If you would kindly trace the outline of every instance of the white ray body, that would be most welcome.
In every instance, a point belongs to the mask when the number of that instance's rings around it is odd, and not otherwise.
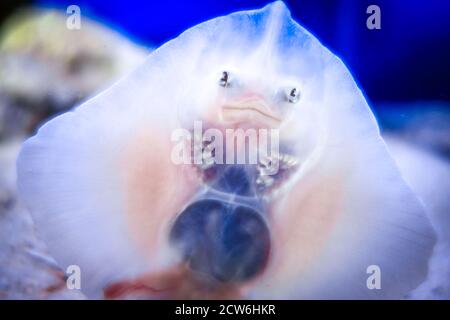
[[[214,19],[194,27],[152,53],[143,65],[112,87],[68,113],[62,115],[44,125],[35,136],[25,143],[18,160],[19,189],[53,255],[63,267],[73,264],[81,266],[84,292],[93,297],[99,297],[103,288],[109,283],[171,266],[176,260],[167,243],[167,233],[171,222],[202,184],[190,166],[176,166],[170,159],[171,144],[170,135],[175,128],[188,127],[196,119],[221,123],[216,107],[230,97],[222,97],[216,74],[227,68],[235,69],[241,86],[262,96],[281,117],[280,136],[283,143],[289,146],[302,165],[271,204],[270,217],[273,244],[270,261],[264,273],[246,287],[243,296],[249,298],[403,298],[425,279],[429,259],[435,242],[434,233],[420,202],[402,178],[381,137],[376,122],[364,97],[343,63],[293,20],[283,3],[276,2],[260,10],[241,12]],[[294,108],[275,101],[278,88],[291,83],[298,83],[302,94],[300,103]],[[368,290],[366,268],[371,265],[380,266],[382,274],[382,289]]]

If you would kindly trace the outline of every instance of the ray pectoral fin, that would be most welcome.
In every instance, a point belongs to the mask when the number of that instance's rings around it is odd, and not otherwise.
[[[140,109],[140,103],[130,104],[128,109],[122,108],[121,93],[104,94],[87,102],[74,111],[57,117],[42,127],[36,136],[28,140],[23,146],[18,161],[18,184],[22,197],[32,214],[39,233],[46,242],[51,253],[64,270],[69,265],[79,265],[83,275],[83,291],[90,297],[98,297],[103,287],[118,277],[129,278],[144,270],[166,263],[161,239],[164,235],[163,230],[167,221],[181,209],[181,203],[196,186],[185,166],[176,166],[171,162],[170,151],[171,147],[168,123]]]
[[[370,147],[346,148],[327,154],[317,163],[315,168],[300,178],[290,192],[278,201],[272,211],[272,217],[274,226],[274,244],[272,262],[258,285],[262,287],[275,285],[276,289],[296,297],[325,298],[403,298],[423,281],[426,275],[428,262],[434,243],[434,234],[419,202],[401,178],[380,138],[375,137]],[[367,286],[368,268],[375,265],[380,268],[383,281],[379,290],[372,290]]]
[[[146,129],[137,134],[125,150],[122,158],[124,183],[124,191],[126,195],[126,206],[127,218],[130,228],[130,235],[139,245],[143,254],[150,256],[163,247],[168,224],[180,211],[186,202],[196,191],[200,182],[192,166],[188,164],[173,164],[171,157],[172,146],[164,129],[157,131]]]
[[[273,226],[273,250],[270,264],[262,277],[262,283],[275,283],[282,288],[292,285],[296,282],[301,283],[302,275],[311,269],[330,237],[341,210],[342,194],[343,190],[342,186],[343,176],[339,173],[327,176],[317,168],[308,173],[283,197],[276,201],[271,210],[272,214],[270,219]]]

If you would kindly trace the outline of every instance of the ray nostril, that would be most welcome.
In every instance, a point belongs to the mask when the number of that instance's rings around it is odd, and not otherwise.
[[[213,200],[202,200],[193,203],[179,215],[172,228],[170,238],[173,244],[179,248],[183,256],[194,271],[207,274],[222,282],[243,281],[249,280],[263,270],[267,262],[270,249],[270,237],[269,230],[263,218],[258,212],[251,208],[243,206],[231,206],[221,201]]]
[[[229,87],[231,82],[231,76],[229,71],[222,71],[222,73],[219,81],[219,85],[223,87]]]
[[[292,87],[287,89],[286,90],[286,97],[289,102],[294,104],[298,102],[300,98],[300,92],[297,87]]]

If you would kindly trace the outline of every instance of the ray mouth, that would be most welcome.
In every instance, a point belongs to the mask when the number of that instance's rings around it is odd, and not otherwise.
[[[238,123],[246,123],[255,125],[260,126],[265,126],[273,128],[279,126],[281,122],[281,118],[273,112],[271,111],[269,106],[265,102],[261,100],[256,100],[250,99],[226,104],[222,106],[222,118],[225,122]]]

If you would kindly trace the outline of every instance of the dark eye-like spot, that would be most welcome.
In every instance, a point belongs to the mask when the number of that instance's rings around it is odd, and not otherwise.
[[[220,86],[224,87],[228,87],[230,84],[231,76],[230,78],[230,73],[228,71],[224,71],[223,70],[222,75],[219,81]]]
[[[288,88],[286,91],[286,96],[287,100],[291,103],[296,103],[299,101],[300,95],[300,91],[295,87],[291,88]]]

